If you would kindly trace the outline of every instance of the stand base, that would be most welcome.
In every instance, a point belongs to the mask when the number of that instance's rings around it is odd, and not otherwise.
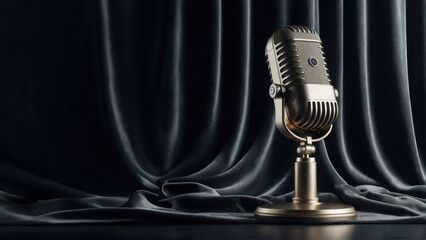
[[[336,203],[326,203],[319,202],[315,203],[294,203],[272,204],[258,206],[255,212],[255,216],[260,219],[271,222],[294,222],[292,223],[301,222],[338,222],[351,220],[355,220],[357,214],[355,210],[352,206]]]

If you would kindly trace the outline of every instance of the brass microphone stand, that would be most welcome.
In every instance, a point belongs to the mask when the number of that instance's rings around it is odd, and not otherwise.
[[[300,156],[296,160],[294,167],[295,171],[294,178],[295,193],[291,203],[275,204],[270,204],[257,207],[255,212],[255,216],[263,220],[271,221],[308,222],[333,222],[351,220],[356,220],[356,211],[352,206],[336,203],[327,203],[319,202],[317,195],[317,173],[315,157],[310,155],[315,153],[315,147],[312,143],[312,137],[306,137],[306,141],[301,142],[299,147],[297,148],[297,152]]]

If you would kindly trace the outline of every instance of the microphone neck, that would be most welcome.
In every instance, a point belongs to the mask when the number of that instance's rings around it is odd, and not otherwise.
[[[297,149],[297,153],[303,158],[309,158],[311,154],[314,154],[316,149],[312,142],[312,137],[308,136],[307,138],[306,136],[306,141],[300,142],[300,146]]]

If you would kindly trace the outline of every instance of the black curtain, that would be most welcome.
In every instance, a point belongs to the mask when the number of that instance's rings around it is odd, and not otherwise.
[[[317,145],[319,197],[321,201],[341,202],[353,205],[359,213],[357,222],[426,222],[425,129],[426,59],[426,2],[421,0],[355,1],[331,0],[251,1],[200,1],[196,0],[146,1],[85,1],[15,0],[0,2],[0,224],[56,224],[138,222],[153,223],[176,222],[222,222],[255,223],[253,212],[258,205],[290,201],[293,194],[293,164],[298,144],[283,137],[275,127],[273,104],[268,95],[269,79],[264,54],[265,42],[277,28],[288,25],[305,25],[317,31],[322,38],[333,83],[339,91],[340,114],[331,135]]]

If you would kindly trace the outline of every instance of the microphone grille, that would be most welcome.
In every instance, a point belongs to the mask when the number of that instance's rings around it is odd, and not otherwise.
[[[272,82],[283,85],[286,87],[290,87],[295,84],[304,84],[308,83],[323,84],[331,83],[328,66],[327,63],[321,40],[318,35],[314,30],[304,26],[292,25],[277,30],[269,39],[265,51],[265,56],[267,60],[268,68],[270,74],[272,78]],[[316,68],[312,68],[313,64],[308,65],[307,57],[314,59]],[[320,68],[322,71],[318,72]]]
[[[298,116],[294,120],[290,118],[295,126],[300,129],[304,131],[318,131],[327,128],[334,123],[337,117],[338,113],[338,107],[337,102],[333,101],[307,101],[304,108],[303,114]],[[288,110],[292,111],[291,109]]]
[[[290,26],[285,27],[287,28],[294,32],[308,33],[313,34],[317,34],[314,30],[304,26],[292,25]]]
[[[271,84],[273,81],[273,80],[271,68],[270,64],[267,53],[265,56],[266,58],[267,65],[270,78]]]
[[[279,72],[283,85],[286,86],[291,83],[295,83],[299,80],[305,80],[305,73],[303,70],[296,43],[292,42],[282,42],[275,46]]]

